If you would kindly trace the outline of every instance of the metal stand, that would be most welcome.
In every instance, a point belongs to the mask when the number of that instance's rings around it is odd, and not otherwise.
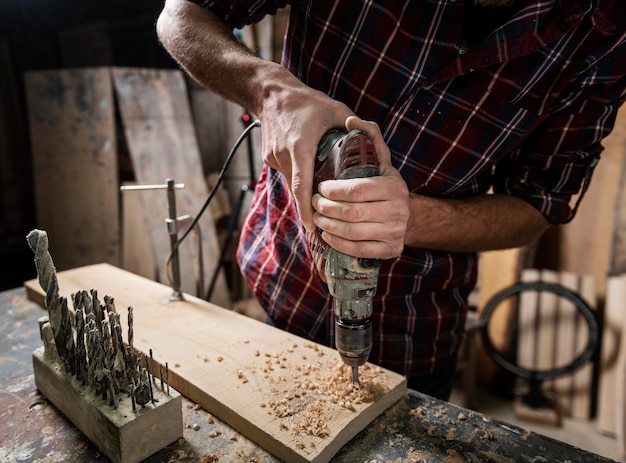
[[[183,300],[184,298],[181,288],[180,262],[178,248],[178,238],[179,232],[189,226],[193,219],[190,215],[184,215],[177,218],[175,191],[177,189],[182,189],[186,186],[180,183],[176,184],[173,179],[167,179],[165,184],[137,185],[120,186],[120,191],[133,191],[154,190],[167,189],[168,211],[168,215],[165,220],[167,232],[170,237],[171,252],[169,257],[165,264],[165,276],[172,289],[170,300]],[[198,297],[201,297],[204,292],[204,271],[202,251],[202,240],[199,226],[197,223],[193,230],[196,236],[197,250],[197,257],[195,269],[196,275],[196,289]],[[168,266],[171,271],[171,278],[168,270]]]

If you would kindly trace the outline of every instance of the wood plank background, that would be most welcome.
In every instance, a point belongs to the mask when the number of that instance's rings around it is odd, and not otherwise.
[[[47,231],[54,246],[57,269],[67,269],[86,264],[104,262],[118,265],[120,250],[119,221],[119,194],[116,135],[113,91],[108,67],[81,69],[26,72],[25,81],[33,161],[33,170],[37,225]]]
[[[120,112],[137,182],[141,184],[164,184],[168,178],[185,185],[184,189],[176,191],[177,215],[196,215],[207,197],[208,189],[204,178],[202,163],[193,124],[185,80],[181,71],[131,68],[114,68],[112,72]],[[166,191],[128,192],[139,194],[143,205],[143,211],[159,274],[159,281],[166,281],[163,269],[163,264],[170,252],[170,243],[165,224],[168,213]],[[214,221],[208,207],[199,222],[202,241],[202,255],[205,272],[204,279],[204,289],[208,288],[213,273],[217,267],[220,247]],[[183,290],[190,294],[196,294],[196,282],[194,276],[194,263],[198,253],[194,237],[191,233],[179,249]],[[226,308],[231,305],[223,272],[220,268],[216,288],[211,301]]]
[[[568,300],[551,292],[524,291],[519,297],[517,356],[518,365],[524,368],[542,371],[564,366],[581,354],[588,340],[589,330],[575,306]],[[595,392],[592,387],[593,363],[589,362],[571,374],[543,382],[544,389],[555,395],[561,416],[589,420],[592,415],[592,403]],[[589,304],[592,310],[596,309],[592,302],[596,294],[593,277],[574,274],[570,272],[557,272],[546,270],[527,269],[522,272],[521,281],[526,282],[540,281],[559,284],[578,294]]]

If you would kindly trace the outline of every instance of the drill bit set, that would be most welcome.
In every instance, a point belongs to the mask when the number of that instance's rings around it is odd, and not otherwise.
[[[56,406],[114,462],[139,462],[182,436],[182,398],[169,384],[169,368],[159,363],[158,374],[160,381],[156,380],[155,363],[150,349],[149,356],[133,350],[133,308],[128,306],[127,323],[127,344],[124,343],[120,313],[116,310],[114,298],[106,295],[101,302],[96,289],[78,291],[71,296],[73,311],[68,307],[68,298],[60,296],[56,272],[48,247],[47,233],[34,229],[28,234],[27,241],[34,253],[39,284],[45,292],[45,305],[49,316],[40,318],[40,330],[44,346],[33,353],[33,363],[37,388]]]

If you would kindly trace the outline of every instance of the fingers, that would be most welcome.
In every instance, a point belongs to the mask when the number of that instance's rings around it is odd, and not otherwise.
[[[301,149],[302,156],[299,156],[299,162],[292,164],[291,190],[294,197],[299,215],[305,229],[310,232],[315,232],[315,227],[313,220],[313,209],[311,200],[313,189],[313,175],[315,159],[317,148],[316,146],[308,146]]]
[[[346,119],[345,124],[347,130],[349,131],[357,129],[361,130],[367,134],[372,139],[377,155],[381,175],[386,175],[390,170],[392,166],[391,161],[391,157],[389,149],[384,140],[378,124],[374,122],[366,121],[355,116],[351,116]],[[391,169],[393,171],[396,169]]]
[[[359,233],[351,234],[350,230],[358,230],[350,224],[337,221],[333,221],[326,218],[319,219],[317,212],[314,216],[316,223],[325,223],[328,229],[338,229],[338,233],[345,233],[349,238],[334,234],[326,230],[322,231],[322,239],[328,244],[335,249],[346,254],[357,257],[387,259],[396,257],[400,255],[404,247],[404,228],[400,223],[396,226],[390,223],[386,224],[376,223],[361,223],[358,229]],[[366,236],[375,236],[381,239],[358,239],[361,235]]]
[[[313,196],[312,201],[314,211],[313,220],[316,226],[323,231],[322,238],[330,245],[339,251],[359,257],[382,258],[396,257],[402,252],[410,210],[407,186],[401,178],[392,176],[384,177],[380,176],[363,179],[339,180],[323,182],[318,186],[320,193]]]

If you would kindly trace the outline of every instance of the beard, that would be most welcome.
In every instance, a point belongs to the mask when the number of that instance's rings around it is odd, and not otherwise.
[[[513,0],[473,0],[476,5],[491,7],[506,6],[512,3]]]

